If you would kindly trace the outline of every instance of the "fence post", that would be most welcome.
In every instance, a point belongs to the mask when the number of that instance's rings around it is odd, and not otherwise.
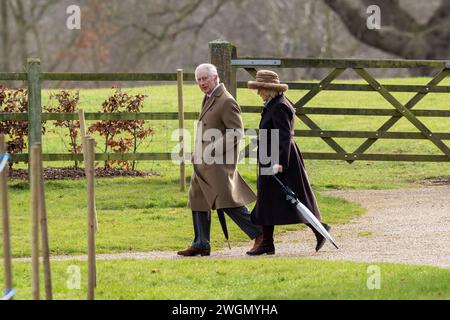
[[[84,148],[86,157],[85,162],[87,184],[87,188],[88,224],[88,287],[87,300],[94,300],[94,290],[96,283],[96,273],[95,238],[95,196],[94,192],[95,167],[94,163],[95,159],[95,140],[87,135],[84,139]]]
[[[86,131],[85,116],[84,109],[78,109],[79,122],[80,126],[81,138],[82,151],[83,155],[83,161],[86,162],[86,148],[85,143]],[[97,215],[95,211],[95,232],[99,231]],[[87,177],[86,172],[86,163],[85,164],[85,174]],[[94,202],[94,206],[95,208],[95,204]]]
[[[28,144],[29,164],[30,162],[31,146],[37,143],[41,143],[42,124],[41,103],[41,69],[40,60],[35,58],[29,58],[27,62],[28,95]]]
[[[12,264],[11,254],[10,239],[9,214],[9,210],[8,187],[7,183],[8,169],[8,162],[0,173],[0,186],[1,190],[0,192],[2,205],[3,245],[3,255],[5,275],[5,288],[6,292],[12,289],[13,285]],[[7,148],[4,135],[0,133],[0,154],[7,154]]]
[[[236,71],[236,67],[231,66],[231,59],[236,59],[237,55],[237,51],[235,46],[229,42],[222,40],[216,40],[209,43],[209,59],[210,63],[216,66],[218,70],[218,73],[222,83],[224,83],[226,88],[233,96],[236,100],[237,94],[237,88]]]
[[[183,90],[183,69],[177,69],[178,96],[178,106],[179,128],[180,158],[180,190],[184,192],[186,187],[185,174],[185,164],[184,153],[185,149],[184,140],[184,113]]]
[[[42,255],[44,275],[45,291],[47,300],[52,300],[52,283],[51,278],[50,255],[47,219],[47,214],[45,200],[45,194],[44,179],[42,159],[42,149],[40,144],[35,144],[39,147],[38,158],[39,190],[39,214],[42,248]]]
[[[85,109],[78,109],[79,122],[80,126],[81,140],[82,148],[82,152],[85,157],[85,148],[84,139],[86,135],[85,115],[84,110]]]
[[[30,147],[29,161],[30,173],[31,207],[31,236],[32,258],[32,273],[31,277],[32,283],[32,294],[33,300],[39,300],[39,222],[40,200],[40,178],[39,168],[40,170],[39,161],[39,151],[40,153],[39,145],[35,144]]]

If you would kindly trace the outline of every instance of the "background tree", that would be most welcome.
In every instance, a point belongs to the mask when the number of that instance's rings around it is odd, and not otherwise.
[[[323,0],[339,17],[351,34],[360,41],[374,47],[403,58],[432,59],[449,59],[450,55],[450,1],[446,0],[440,1],[440,3],[428,20],[421,23],[406,9],[411,6],[413,1],[401,2],[397,0]],[[366,26],[366,19],[368,15],[365,10],[371,5],[378,5],[381,10],[381,21],[382,25],[380,30],[369,30]]]
[[[197,64],[208,60],[208,42],[221,38],[236,44],[240,56],[326,57],[345,58],[392,58],[449,59],[449,29],[450,0],[337,0],[284,0],[272,1],[250,0],[148,0],[105,1],[95,0],[1,0],[0,5],[0,66],[1,70],[22,71],[27,57],[36,56],[41,58],[43,71],[106,72],[171,72],[180,67],[191,73]],[[381,7],[382,30],[370,30],[366,29],[367,7],[375,3]],[[67,15],[66,10],[69,5],[79,5],[81,10],[81,30],[69,30],[66,26]],[[326,70],[314,69],[283,70],[282,78],[320,78]],[[407,75],[406,71],[396,69],[382,74],[386,76]],[[62,86],[66,84],[44,82],[46,86]],[[75,84],[71,86],[93,85],[91,83]],[[119,86],[130,85],[115,83]]]

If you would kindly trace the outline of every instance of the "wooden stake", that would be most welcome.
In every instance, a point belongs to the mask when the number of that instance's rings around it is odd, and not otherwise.
[[[82,147],[83,156],[84,160],[86,160],[85,145],[86,130],[85,119],[84,109],[79,109],[78,111],[80,126],[81,135]],[[99,229],[98,225],[98,221],[96,211],[95,214],[95,230],[97,233]],[[94,203],[94,208],[95,206],[95,201]]]
[[[39,300],[39,221],[40,201],[39,184],[40,186],[39,169],[39,146],[35,144],[30,147],[30,179],[31,201],[31,237],[32,259],[32,273],[31,277],[32,283],[32,298],[35,300]]]
[[[96,279],[96,275],[95,240],[95,205],[94,182],[94,160],[95,142],[93,138],[87,137],[84,139],[85,144],[86,158],[85,165],[86,169],[87,187],[87,195],[88,217],[88,289],[87,300],[94,300],[94,291]]]
[[[12,264],[10,242],[9,214],[8,190],[7,181],[7,177],[8,163],[0,174],[0,188],[1,190],[0,194],[1,196],[2,210],[3,242],[3,250],[5,281],[5,287],[6,291],[12,289],[13,283],[12,268]],[[7,149],[3,133],[0,137],[0,154],[6,154]]]
[[[184,143],[184,113],[183,90],[183,69],[177,69],[178,96],[178,107],[179,115],[178,113],[179,121],[179,131],[180,153],[180,191],[184,191],[186,187],[185,174]]]
[[[39,198],[40,202],[39,207],[40,208],[39,213],[41,233],[43,263],[44,273],[45,291],[47,300],[52,300],[52,283],[51,278],[50,257],[49,242],[48,237],[47,214],[45,200],[45,195],[44,180],[42,160],[42,150],[41,145],[38,145],[39,149],[39,158],[38,162],[39,168],[38,172],[39,174]]]
[[[86,137],[85,117],[84,111],[83,109],[79,109],[78,111],[80,127],[81,135],[82,149],[83,155],[85,151],[84,141],[85,136]]]

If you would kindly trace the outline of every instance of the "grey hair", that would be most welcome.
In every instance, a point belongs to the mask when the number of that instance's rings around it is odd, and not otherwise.
[[[208,63],[205,63],[198,65],[196,69],[195,70],[195,76],[197,79],[198,71],[202,69],[207,69],[208,73],[208,75],[213,75],[217,76],[218,81],[219,80],[218,73],[216,66],[213,65]]]

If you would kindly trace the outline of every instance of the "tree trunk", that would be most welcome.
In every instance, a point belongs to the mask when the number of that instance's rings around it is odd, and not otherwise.
[[[0,6],[1,16],[1,28],[2,30],[1,35],[2,51],[1,64],[0,64],[2,71],[6,72],[10,71],[10,63],[9,59],[10,45],[9,34],[8,11],[8,2],[5,0],[1,2]]]
[[[443,1],[429,21],[425,24],[421,24],[414,19],[411,15],[402,8],[397,0],[386,1],[384,0],[361,0],[357,1],[345,0],[323,0],[338,16],[351,34],[360,41],[368,45],[403,58],[410,59],[450,59],[450,30],[449,26],[450,16],[450,1]],[[381,13],[381,30],[371,30],[367,28],[366,22],[369,15],[366,11],[369,5],[376,5],[380,7]],[[430,71],[419,70],[415,70],[414,74],[428,74]]]

